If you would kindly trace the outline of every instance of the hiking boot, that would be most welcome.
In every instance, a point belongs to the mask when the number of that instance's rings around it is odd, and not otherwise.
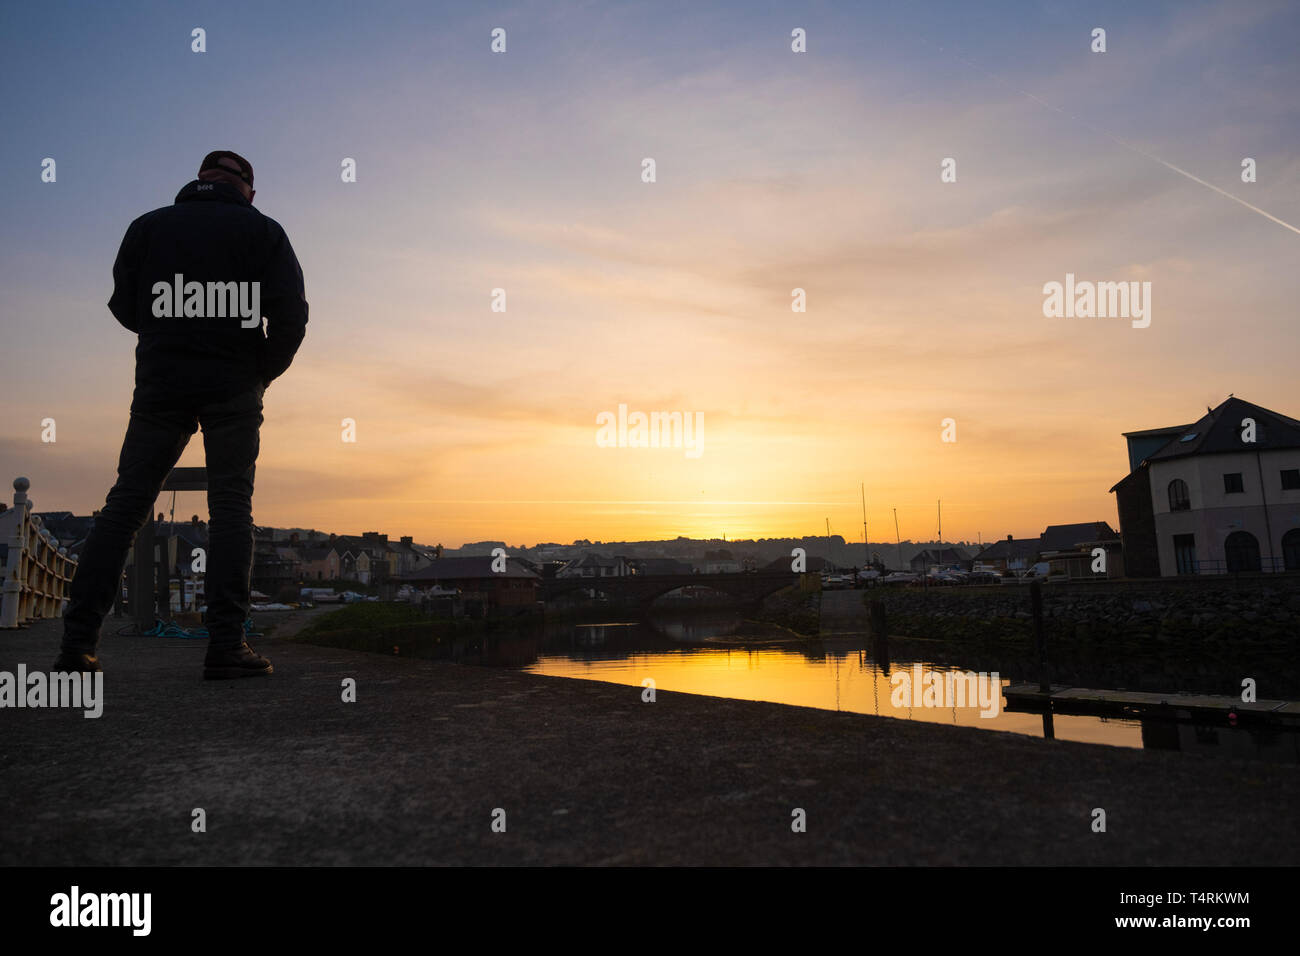
[[[90,653],[62,650],[51,669],[53,673],[99,672],[102,670],[96,656]]]
[[[270,660],[258,655],[245,641],[237,645],[209,649],[204,662],[204,679],[231,679],[271,675],[273,670]]]

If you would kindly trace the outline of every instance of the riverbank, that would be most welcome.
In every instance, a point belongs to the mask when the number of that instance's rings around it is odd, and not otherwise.
[[[423,659],[443,659],[452,656],[452,645],[484,638],[539,632],[558,625],[590,623],[608,623],[612,617],[636,617],[641,612],[592,606],[550,611],[524,610],[514,614],[481,618],[439,618],[423,612],[416,606],[402,602],[360,602],[346,605],[322,605],[305,612],[292,612],[289,619],[298,614],[309,615],[300,626],[285,631],[284,619],[267,614],[267,630],[275,636],[323,646]]]
[[[203,683],[200,641],[108,637],[103,648],[105,704],[99,720],[68,710],[0,709],[0,791],[7,823],[0,831],[0,865],[612,864],[713,865],[790,864],[1293,865],[1300,860],[1300,771],[1293,767],[1108,747],[787,706],[658,692],[654,703],[642,702],[643,689],[312,646],[271,636],[253,645],[275,661],[271,679]],[[58,643],[58,622],[0,634],[0,670],[49,666]],[[356,679],[356,703],[342,702],[342,680]],[[207,832],[191,832],[193,809],[205,809]],[[1092,832],[1093,809],[1106,810],[1107,832]],[[495,808],[506,810],[506,833],[490,829]],[[807,832],[790,830],[795,809],[806,811]]]
[[[803,591],[796,587],[787,587],[768,596],[749,612],[750,619],[759,623],[775,625],[789,631],[792,637],[799,639],[812,639],[818,635],[822,625],[822,591]]]

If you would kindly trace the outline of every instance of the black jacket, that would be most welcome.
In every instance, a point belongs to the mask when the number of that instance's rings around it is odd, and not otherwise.
[[[194,180],[179,190],[174,203],[139,216],[127,229],[113,268],[115,288],[108,307],[121,324],[139,336],[136,352],[136,391],[153,396],[225,396],[260,383],[264,386],[287,370],[304,336],[308,311],[301,268],[282,226],[253,207],[233,185]],[[170,292],[160,305],[161,283],[172,289],[179,273],[185,283],[218,284],[216,308],[204,308],[202,316],[158,316],[156,312],[176,303]],[[259,283],[260,312],[267,320],[264,335],[260,319],[250,328],[233,308],[222,318],[207,313],[217,311],[229,283]],[[245,304],[252,306],[251,285],[246,286]],[[205,293],[203,301],[210,306],[214,300]]]

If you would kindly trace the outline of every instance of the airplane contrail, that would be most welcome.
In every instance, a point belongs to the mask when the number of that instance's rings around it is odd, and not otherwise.
[[[1226,191],[1159,157],[1117,139],[1117,141],[1138,153],[1160,163],[1168,168],[1193,181],[1207,187],[1223,196],[1232,200],[1293,232],[1300,234],[1300,229],[1276,217],[1264,210],[1247,202],[1239,197]]]
[[[1189,172],[1147,151],[1128,142],[1104,128],[1096,126],[1072,113],[1014,85],[956,53],[951,53],[954,57],[967,66],[980,72],[995,81],[1048,109],[1055,111],[1110,139],[1122,147],[1158,163],[1192,181],[1206,187],[1281,226],[1299,235],[1300,229],[1233,194],[1200,178]],[[940,52],[944,52],[944,47],[936,45]]]

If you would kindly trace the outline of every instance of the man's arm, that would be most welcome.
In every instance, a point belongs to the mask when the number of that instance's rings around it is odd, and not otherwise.
[[[261,301],[263,314],[267,320],[266,337],[261,360],[261,372],[263,384],[268,385],[289,367],[304,337],[308,314],[302,270],[287,236],[278,224],[272,223],[274,236],[271,253],[262,282]]]
[[[138,333],[139,329],[135,314],[137,300],[137,288],[142,247],[142,239],[137,219],[128,227],[121,244],[113,267],[114,291],[108,303],[108,307],[117,320],[131,332]]]

